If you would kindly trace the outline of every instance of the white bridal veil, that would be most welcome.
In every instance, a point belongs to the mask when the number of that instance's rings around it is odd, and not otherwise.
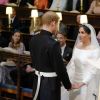
[[[99,48],[99,44],[96,37],[96,32],[94,28],[92,28],[94,27],[89,24],[81,24],[87,26],[91,31],[91,45],[95,47],[95,48]],[[74,49],[79,42],[80,44],[79,36],[77,36],[76,42],[74,47]]]
[[[98,42],[96,37],[96,33],[93,27],[89,24],[85,24],[86,26],[90,28],[91,32],[91,45],[93,45],[100,50],[100,46]],[[89,59],[87,60],[88,64],[89,64],[97,68],[98,69],[100,69],[100,51],[99,53],[98,56],[99,54],[99,59],[98,60],[96,59],[92,59],[94,60]]]
[[[75,56],[74,55],[75,54],[74,52],[75,52],[76,45],[79,44],[81,42],[79,38],[79,35],[78,35],[73,49],[73,54],[72,54],[72,57],[69,63],[68,62],[67,69],[70,73],[69,72],[70,80],[73,77],[74,74],[74,71],[75,71],[75,65],[77,63],[77,66],[80,66],[81,64],[80,61],[77,60],[77,62],[75,62],[74,58]],[[99,52],[98,52],[98,55],[100,57],[99,55],[100,55],[100,49],[99,49],[100,47],[99,47],[99,44],[96,38],[96,32],[95,32],[95,29],[93,28],[93,26],[90,25],[90,24],[81,24],[87,26],[91,30],[91,43],[90,46],[94,47],[95,50],[98,50]],[[94,58],[94,59],[93,58],[92,59],[90,58],[85,61],[91,66],[92,65],[93,67],[97,67],[95,66],[96,65],[95,62],[98,58],[97,59]],[[100,58],[98,62],[100,62]],[[75,62],[75,64],[73,62]],[[100,63],[99,64],[100,65]],[[99,67],[100,68],[100,66]],[[78,55],[77,55],[78,56]],[[85,59],[84,59],[85,60]],[[74,61],[73,61],[74,60]]]

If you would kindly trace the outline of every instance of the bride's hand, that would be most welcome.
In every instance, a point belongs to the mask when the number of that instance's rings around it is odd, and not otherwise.
[[[84,83],[76,83],[72,84],[72,89],[78,89],[82,87],[82,86],[86,84]]]

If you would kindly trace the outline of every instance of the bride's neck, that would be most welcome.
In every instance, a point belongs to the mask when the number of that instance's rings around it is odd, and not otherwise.
[[[82,47],[86,48],[86,47],[90,46],[91,42],[89,41],[84,42],[82,43]]]

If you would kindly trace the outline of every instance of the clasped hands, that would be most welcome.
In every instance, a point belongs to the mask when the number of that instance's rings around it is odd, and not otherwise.
[[[82,82],[80,83],[76,83],[72,84],[72,89],[78,89],[85,85],[86,84]]]
[[[71,89],[70,89],[67,91],[74,89],[78,89],[82,87],[82,86],[86,84],[82,82],[78,83],[73,83]],[[33,70],[33,69],[29,64],[26,69],[26,72],[32,72]]]
[[[73,83],[71,88],[72,89],[68,90],[69,91],[73,89],[78,89],[87,84],[84,83],[82,82],[80,83]]]

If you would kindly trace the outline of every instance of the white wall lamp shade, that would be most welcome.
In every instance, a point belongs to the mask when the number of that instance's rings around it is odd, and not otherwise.
[[[80,15],[80,24],[84,24],[89,22],[88,21],[87,15]]]
[[[6,7],[6,14],[12,14],[12,9],[13,11],[12,7]]]
[[[31,9],[31,17],[38,17],[38,10],[37,9],[33,9],[32,11]]]
[[[60,22],[62,19],[62,13],[60,12],[56,12],[56,13],[59,17]]]

